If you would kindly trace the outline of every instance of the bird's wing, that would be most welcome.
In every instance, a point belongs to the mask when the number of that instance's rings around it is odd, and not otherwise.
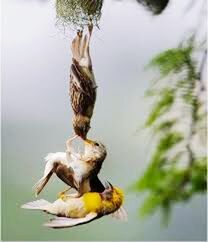
[[[102,183],[98,177],[99,176],[92,176],[94,177],[90,177],[90,191],[93,192],[97,192],[102,193],[105,189],[104,185]]]
[[[76,184],[74,180],[74,170],[72,168],[62,164],[59,164],[55,171],[56,175],[65,183],[70,186],[74,188],[76,188]]]
[[[33,187],[35,190],[35,195],[38,196],[39,194],[43,189],[50,179],[53,174],[53,168],[52,170],[47,173],[49,174],[44,175]]]
[[[70,92],[69,90],[71,100],[71,104],[72,108],[75,113],[79,113],[84,115],[88,114],[87,113],[90,106],[92,110],[93,109],[96,99],[96,89],[92,84],[90,81],[84,81],[84,79],[79,79],[75,76],[72,73],[70,83]],[[89,116],[93,115],[92,114],[92,111],[91,110]]]
[[[93,72],[86,68],[84,68],[81,66],[79,64],[74,58],[71,67],[71,76],[72,74],[71,81],[72,83],[76,83],[78,88],[87,95],[88,95],[92,94],[93,88],[95,89],[96,88],[96,84],[94,79],[94,75]]]
[[[97,88],[93,71],[89,49],[90,38],[91,34],[83,36],[81,32],[79,32],[72,42],[72,52],[73,56],[70,74],[70,90],[69,90],[71,98],[71,104],[74,112],[89,116],[93,115],[92,114],[92,110],[87,111],[90,106],[93,110],[96,98],[96,88]],[[89,112],[89,114],[86,113]]]
[[[49,153],[45,158],[46,163],[43,177],[34,185],[35,192],[36,196],[41,192],[50,179],[53,174],[55,167],[55,163],[59,163],[66,166],[68,165],[68,162],[66,158],[66,153],[64,152],[58,152],[54,153]]]
[[[126,211],[122,205],[119,209],[112,214],[110,215],[114,218],[125,222],[128,220],[128,216]]]
[[[97,217],[97,213],[92,212],[88,214],[83,218],[71,218],[61,217],[57,217],[53,219],[49,222],[44,224],[44,226],[52,228],[64,228],[76,226],[82,224],[88,223],[93,220]]]
[[[43,199],[39,199],[41,200],[32,201],[34,202],[29,202],[21,206],[21,208],[27,209],[38,210],[42,210],[46,209],[47,206],[51,205],[51,203]]]

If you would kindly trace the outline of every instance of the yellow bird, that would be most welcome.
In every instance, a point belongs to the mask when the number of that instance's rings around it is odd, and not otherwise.
[[[120,188],[114,187],[108,182],[105,189],[103,193],[90,192],[83,194],[81,197],[77,198],[70,197],[69,195],[62,194],[59,199],[52,203],[42,199],[24,204],[21,208],[28,209],[41,210],[47,213],[58,216],[48,222],[44,224],[44,226],[54,228],[64,228],[71,227],[82,224],[88,223],[93,220],[97,219],[105,215],[108,215],[114,213],[114,217],[124,220],[126,220],[127,216],[126,212],[122,206],[124,198],[123,192]]]

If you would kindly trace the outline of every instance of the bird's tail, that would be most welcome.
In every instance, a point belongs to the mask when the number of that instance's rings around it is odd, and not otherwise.
[[[43,199],[39,199],[41,200],[38,200],[31,202],[25,204],[20,207],[26,209],[39,210],[44,210],[48,207],[47,206],[51,204],[51,203]]]
[[[122,205],[118,210],[111,214],[112,217],[121,221],[126,222],[128,220],[128,216],[126,211]]]

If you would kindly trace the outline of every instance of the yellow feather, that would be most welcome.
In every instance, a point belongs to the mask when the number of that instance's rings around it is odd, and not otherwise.
[[[98,212],[102,207],[102,200],[100,195],[98,194],[100,193],[91,192],[90,193],[86,193],[83,195],[83,199],[85,208],[88,212]]]
[[[103,207],[102,207],[104,215],[105,214],[111,213],[113,212],[120,208],[123,203],[124,197],[123,191],[120,188],[114,187],[112,195],[112,198],[109,200],[103,200]]]

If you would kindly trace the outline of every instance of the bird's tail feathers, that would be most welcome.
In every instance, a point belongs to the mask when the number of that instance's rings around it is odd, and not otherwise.
[[[128,216],[126,211],[122,205],[119,209],[112,214],[111,215],[112,217],[121,221],[126,222],[128,220]]]
[[[27,209],[38,210],[45,210],[47,206],[51,204],[51,203],[43,199],[39,199],[41,200],[32,201],[34,202],[29,202],[21,206],[21,208]]]

